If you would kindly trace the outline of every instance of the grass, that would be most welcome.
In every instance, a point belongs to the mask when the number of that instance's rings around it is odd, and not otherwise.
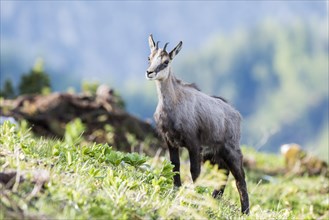
[[[247,171],[247,182],[250,195],[251,211],[249,216],[241,215],[238,195],[233,178],[229,178],[224,197],[220,200],[211,199],[211,191],[226,177],[214,167],[207,163],[203,166],[201,175],[196,184],[191,183],[190,176],[188,172],[188,163],[182,163],[182,177],[185,184],[180,188],[174,188],[172,180],[172,166],[168,160],[162,157],[151,158],[134,153],[123,153],[113,150],[109,145],[85,143],[80,137],[82,130],[78,127],[68,129],[64,140],[51,140],[33,137],[25,125],[19,127],[8,122],[0,126],[0,172],[15,171],[24,175],[26,181],[20,182],[17,178],[11,188],[0,183],[0,219],[134,219],[329,219],[328,179],[322,176],[310,177],[277,176],[273,177],[264,175],[258,172]],[[259,153],[249,148],[243,148],[245,155],[254,157],[259,166],[280,166],[284,163],[279,156]],[[39,188],[34,176],[43,173],[47,173],[49,177],[42,183],[43,187]]]

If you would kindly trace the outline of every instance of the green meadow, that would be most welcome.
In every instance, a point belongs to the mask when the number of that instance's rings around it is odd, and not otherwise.
[[[223,199],[217,200],[211,197],[211,191],[225,180],[226,176],[208,163],[203,164],[202,172],[196,183],[192,183],[189,173],[189,167],[187,154],[183,152],[182,159],[182,178],[184,183],[181,188],[173,188],[173,178],[172,166],[167,156],[156,156],[152,158],[135,153],[124,153],[116,151],[112,147],[105,144],[88,143],[82,139],[80,131],[74,132],[67,131],[63,140],[47,139],[35,137],[24,123],[19,126],[5,122],[0,128],[0,173],[11,172],[19,174],[6,184],[0,184],[0,219],[329,219],[329,186],[328,179],[322,176],[267,175],[259,171],[246,170],[247,181],[250,200],[250,215],[246,216],[241,214],[238,194],[233,177],[229,176]],[[283,158],[279,155],[260,153],[249,147],[243,147],[244,155],[255,159],[258,168],[281,168],[284,164]]]

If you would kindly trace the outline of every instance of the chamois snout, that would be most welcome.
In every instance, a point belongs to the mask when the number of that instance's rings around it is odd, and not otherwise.
[[[148,80],[152,80],[155,76],[156,78],[156,74],[157,75],[155,71],[151,71],[147,70],[146,73],[146,77]]]

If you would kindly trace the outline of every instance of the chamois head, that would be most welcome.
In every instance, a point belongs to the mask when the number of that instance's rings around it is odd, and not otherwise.
[[[150,50],[151,52],[149,58],[148,56],[149,66],[146,72],[146,78],[150,80],[160,80],[164,79],[168,76],[171,64],[171,62],[176,55],[178,54],[182,47],[182,41],[180,41],[176,47],[170,52],[168,53],[166,50],[168,43],[165,44],[164,48],[159,48],[159,41],[155,43],[151,34],[148,39]]]

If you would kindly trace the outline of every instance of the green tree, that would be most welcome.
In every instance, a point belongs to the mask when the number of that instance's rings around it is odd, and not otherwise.
[[[15,96],[15,92],[14,88],[12,84],[12,81],[10,79],[6,79],[6,81],[5,81],[3,89],[0,92],[0,96],[6,98],[14,98]]]
[[[22,94],[42,94],[46,91],[48,93],[50,92],[51,88],[50,79],[48,74],[44,71],[44,67],[43,60],[39,58],[32,69],[28,74],[24,74],[21,78],[21,81],[19,85],[19,93]]]

